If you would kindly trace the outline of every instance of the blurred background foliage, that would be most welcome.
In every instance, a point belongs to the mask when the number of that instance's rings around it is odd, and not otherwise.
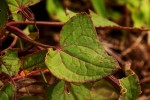
[[[72,11],[76,12],[83,11],[89,9],[90,9],[94,10],[97,14],[102,16],[106,18],[112,19],[113,20],[117,20],[123,16],[128,12],[129,13],[131,14],[131,18],[133,22],[133,26],[136,27],[150,27],[150,9],[149,4],[150,6],[150,0],[110,0],[82,0],[75,3],[74,2],[73,0],[46,0],[46,6],[49,16],[53,18],[63,22],[67,20],[68,17],[67,17],[65,13],[65,9],[67,8]],[[83,3],[84,5],[83,8],[74,8],[80,5],[81,2],[81,4]],[[122,11],[121,7],[125,7],[127,11]],[[92,6],[91,9],[89,2],[91,2]],[[66,7],[62,7],[64,6],[62,3],[62,2],[64,3]],[[72,7],[71,9],[71,4],[75,4]],[[84,9],[84,6],[87,6],[87,8],[85,7]],[[79,11],[76,9],[80,9]],[[87,4],[84,4],[85,2]],[[126,13],[122,13],[125,12],[126,12]]]

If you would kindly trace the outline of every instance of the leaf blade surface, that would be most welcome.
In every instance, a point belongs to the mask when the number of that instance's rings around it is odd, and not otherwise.
[[[9,75],[12,76],[17,74],[19,70],[20,66],[20,64],[18,56],[16,51],[12,50],[8,50],[5,55],[0,57],[1,62],[0,63],[0,71]]]
[[[53,75],[60,79],[62,79],[71,82],[81,82],[94,81],[98,79],[100,79],[108,75],[113,73],[118,67],[118,65],[116,61],[110,56],[106,54],[104,49],[97,38],[96,33],[94,27],[90,18],[87,14],[82,13],[75,16],[70,19],[63,27],[61,33],[60,40],[60,44],[62,48],[61,50],[57,50],[55,51],[49,48],[46,58],[45,62],[47,66]]]

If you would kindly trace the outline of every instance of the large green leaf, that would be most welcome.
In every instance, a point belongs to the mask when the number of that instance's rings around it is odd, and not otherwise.
[[[60,2],[60,0],[46,0],[47,2],[46,1],[46,6],[48,13],[51,17],[60,21],[65,22],[67,21],[69,17],[67,17],[63,8]]]
[[[43,50],[45,51],[40,51],[26,56],[21,58],[21,62],[23,66],[24,69],[28,68],[32,68],[39,67],[37,68],[41,67],[45,67],[45,62],[44,64],[46,54],[47,52],[47,50]]]
[[[90,86],[83,84],[75,84],[69,83],[71,84],[66,83],[63,81],[59,81],[59,82],[51,86],[46,88],[47,90],[47,99],[45,100],[91,100],[90,92],[89,87],[90,89]]]
[[[53,75],[60,79],[62,79],[71,82],[83,82],[92,81],[103,78],[104,77],[111,74],[116,70],[117,70],[118,65],[116,61],[110,56],[106,54],[104,49],[97,38],[95,29],[89,16],[88,15],[83,13],[84,14],[79,14],[71,18],[63,27],[61,32],[60,41],[61,49],[59,50],[55,50],[49,49],[47,54],[45,63]]]
[[[5,84],[1,90],[0,93],[0,100],[11,100],[13,96],[15,88],[14,87],[12,84]]]
[[[0,71],[7,74],[11,76],[16,75],[18,73],[20,66],[19,57],[18,59],[17,52],[13,50],[8,50],[4,56],[0,56]]]
[[[8,9],[7,4],[5,0],[0,0],[0,34],[3,27],[5,27],[5,26],[7,22],[7,11]]]
[[[41,1],[42,0],[6,0],[8,4],[9,8],[12,14],[13,13],[18,13],[16,12],[20,11],[21,6],[22,7],[26,7],[31,6]]]

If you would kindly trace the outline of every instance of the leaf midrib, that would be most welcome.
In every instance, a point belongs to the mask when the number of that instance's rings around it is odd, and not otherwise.
[[[68,55],[72,57],[78,59],[84,62],[93,65],[95,67],[99,69],[99,68],[104,68],[104,69],[112,69],[113,70],[112,68],[109,67],[102,67],[91,63],[90,62],[86,61],[71,54],[69,52],[66,52],[66,51],[60,51],[66,53]],[[62,59],[61,55],[60,55],[61,59]],[[60,54],[61,54],[61,53]],[[114,69],[115,69],[115,68]]]

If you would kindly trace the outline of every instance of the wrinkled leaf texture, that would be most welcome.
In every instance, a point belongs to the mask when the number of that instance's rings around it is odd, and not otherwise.
[[[102,78],[113,73],[118,68],[118,64],[117,63],[112,57],[107,55],[104,49],[97,38],[96,32],[94,28],[93,24],[90,18],[87,14],[83,13],[79,14],[78,14],[70,19],[63,27],[61,31],[60,40],[61,50],[57,50],[49,49],[46,58],[45,62],[47,66],[53,75],[60,79],[67,80],[65,81],[72,82],[81,82],[94,81]]]

